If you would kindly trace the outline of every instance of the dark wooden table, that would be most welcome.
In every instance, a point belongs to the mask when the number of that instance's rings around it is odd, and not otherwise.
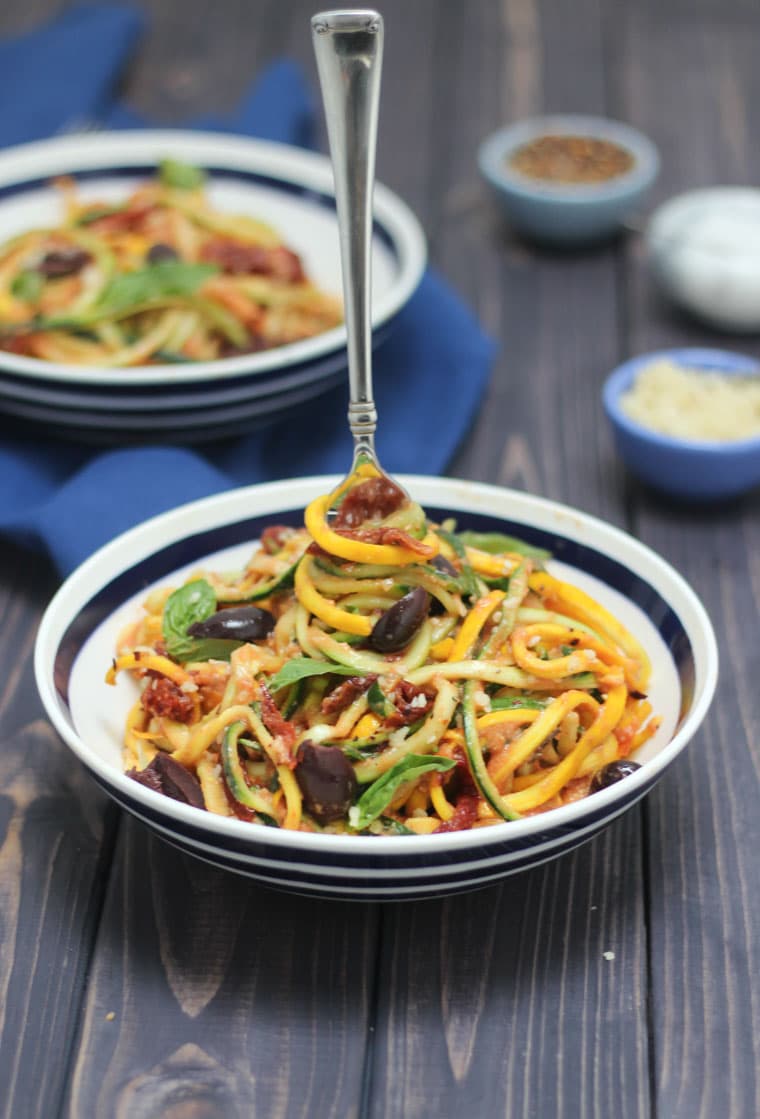
[[[664,164],[653,202],[691,186],[755,182],[760,176],[760,8],[755,0],[577,0],[571,5],[545,0],[389,0],[378,174],[413,205],[429,236],[432,261],[470,303],[502,347],[480,416],[450,473],[514,486],[579,506],[630,530],[669,559],[701,594],[718,630],[722,659],[720,691],[702,732],[645,802],[584,848],[554,863],[472,895],[421,904],[356,906],[281,896],[180,855],[110,805],[71,758],[44,718],[34,686],[30,656],[38,619],[57,582],[45,561],[5,546],[0,554],[0,1110],[4,1117],[153,1119],[472,1117],[754,1119],[760,1114],[760,618],[760,494],[717,508],[684,509],[657,499],[630,480],[616,460],[599,401],[606,372],[630,353],[670,344],[727,344],[760,355],[760,338],[726,341],[665,308],[650,286],[637,237],[573,256],[534,250],[510,237],[479,180],[474,156],[480,139],[503,122],[546,109],[593,111],[630,120],[659,143]],[[281,53],[296,58],[315,77],[307,21],[316,4],[275,0],[145,0],[152,23],[125,90],[136,108],[173,123],[201,110],[230,108],[259,67]],[[52,0],[4,0],[0,33],[21,30],[61,7]]]

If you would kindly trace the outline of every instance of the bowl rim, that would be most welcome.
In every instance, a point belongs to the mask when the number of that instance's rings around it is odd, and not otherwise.
[[[167,820],[191,826],[222,845],[226,837],[257,847],[259,829],[243,821],[201,812],[146,788],[102,760],[63,717],[53,677],[55,653],[65,629],[98,591],[111,582],[117,575],[168,544],[198,532],[239,520],[241,503],[246,509],[255,495],[260,503],[246,515],[273,516],[278,510],[291,509],[336,485],[338,475],[297,478],[238,488],[183,505],[145,521],[100,548],[67,578],[46,608],[39,627],[34,650],[34,670],[37,687],[49,720],[77,757],[107,789],[111,787]],[[674,596],[691,618],[691,635],[698,634],[701,644],[693,647],[698,678],[701,664],[702,686],[670,741],[624,781],[570,804],[537,815],[476,830],[414,837],[413,854],[427,856],[465,849],[485,852],[510,840],[540,842],[545,835],[583,824],[585,817],[606,810],[613,815],[616,801],[625,801],[620,810],[643,794],[690,741],[705,717],[715,691],[718,674],[717,639],[705,607],[687,581],[655,551],[621,529],[594,516],[558,502],[490,484],[417,475],[399,475],[399,481],[414,493],[443,486],[447,497],[423,499],[423,504],[451,500],[453,509],[483,509],[505,517],[498,503],[510,502],[510,517],[529,524],[531,515],[553,517],[577,538],[585,531],[593,532],[596,549],[620,561],[620,550],[666,582],[671,602]],[[410,854],[408,836],[348,836],[266,829],[266,845],[291,852],[300,848],[318,855],[366,855],[369,862]]]
[[[563,204],[584,204],[622,199],[651,185],[659,172],[660,160],[658,149],[646,135],[631,125],[611,118],[577,113],[550,114],[522,119],[492,132],[478,148],[478,163],[483,174],[496,187],[526,199],[552,201]],[[572,135],[580,133],[596,139],[609,140],[625,148],[633,156],[634,162],[630,170],[613,178],[592,183],[564,183],[530,178],[512,169],[505,157],[532,140],[548,133]]]
[[[157,165],[160,159],[169,156],[209,167],[212,184],[214,170],[262,176],[303,191],[305,199],[312,193],[331,199],[335,198],[333,174],[329,157],[320,152],[248,136],[179,128],[170,129],[134,129],[58,137],[16,145],[0,152],[0,199],[3,192],[65,174],[111,173]],[[249,378],[298,367],[343,350],[347,342],[344,323],[316,335],[256,353],[183,365],[146,365],[130,367],[127,378],[123,369],[49,362],[0,350],[0,370],[37,380],[122,389],[162,385],[168,380],[174,386]],[[399,264],[393,285],[372,308],[372,331],[390,323],[403,309],[420,286],[427,263],[427,241],[420,222],[406,202],[386,185],[376,183],[373,202],[373,217],[391,241]]]
[[[744,439],[727,441],[691,439],[666,435],[646,427],[625,413],[620,404],[621,397],[632,385],[641,369],[659,360],[670,360],[679,365],[705,372],[716,372],[731,375],[755,374],[760,378],[760,361],[750,355],[718,348],[694,347],[676,347],[642,353],[628,359],[613,370],[604,382],[602,393],[604,407],[612,423],[649,448],[683,454],[696,453],[722,459],[744,456],[748,453],[760,451],[760,434]]]

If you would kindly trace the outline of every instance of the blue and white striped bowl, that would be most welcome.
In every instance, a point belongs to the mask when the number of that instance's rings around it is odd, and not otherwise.
[[[121,737],[126,713],[134,698],[134,684],[125,676],[114,689],[103,682],[120,632],[154,583],[165,584],[210,558],[224,570],[245,557],[266,523],[300,523],[305,503],[330,488],[334,478],[303,479],[240,489],[182,507],[142,524],[100,550],[67,579],[48,607],[40,627],[35,652],[36,680],[47,714],[74,754],[117,802],[173,844],[213,864],[241,873],[268,885],[305,894],[360,900],[407,900],[471,890],[560,855],[587,841],[645,794],[690,740],[705,716],[716,686],[718,662],[714,632],[700,601],[678,573],[652,551],[619,530],[581,512],[526,494],[458,480],[406,477],[401,480],[436,520],[453,515],[461,527],[508,532],[551,550],[550,569],[598,597],[644,642],[654,664],[650,698],[664,725],[639,753],[640,769],[620,783],[583,800],[540,815],[471,831],[429,836],[349,837],[280,831],[198,811],[145,788],[125,776],[121,767]]]
[[[321,290],[340,295],[341,271],[332,169],[329,157],[287,145],[240,136],[187,130],[141,130],[59,137],[13,147],[0,152],[0,243],[28,229],[57,225],[61,219],[61,198],[53,182],[60,177],[74,178],[82,200],[118,203],[154,173],[161,160],[170,158],[193,164],[207,171],[209,202],[221,212],[243,214],[271,225],[300,256],[308,274]],[[186,392],[201,405],[230,399],[226,392],[244,384],[286,385],[290,371],[301,371],[328,357],[344,353],[347,339],[344,324],[320,334],[254,353],[210,361],[131,367],[127,378],[123,369],[59,364],[0,351],[0,371],[9,384],[43,385],[49,395],[57,386],[62,392],[80,392],[82,402],[92,398],[98,411],[109,410],[111,398],[147,396],[153,404],[167,393],[177,406],[184,405]],[[381,183],[374,190],[372,250],[373,272],[372,327],[374,333],[390,324],[418,287],[426,264],[426,241],[420,223],[403,200]]]

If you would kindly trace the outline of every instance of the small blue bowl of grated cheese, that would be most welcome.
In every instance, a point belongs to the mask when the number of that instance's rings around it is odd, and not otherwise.
[[[666,494],[691,501],[711,501],[736,496],[760,485],[760,362],[749,356],[722,350],[686,348],[664,350],[640,355],[622,364],[610,374],[603,388],[603,406],[613,429],[617,449],[628,468],[644,482]]]

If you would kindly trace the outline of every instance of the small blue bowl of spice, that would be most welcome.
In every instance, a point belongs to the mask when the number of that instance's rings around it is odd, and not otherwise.
[[[517,232],[535,241],[571,246],[602,240],[616,233],[641,202],[659,172],[659,152],[646,136],[626,124],[604,118],[580,115],[553,115],[525,120],[498,131],[485,140],[479,149],[478,160],[481,172],[494,191],[510,224]]]
[[[669,349],[637,356],[612,371],[603,388],[603,405],[613,429],[617,449],[628,468],[643,481],[663,493],[690,501],[714,501],[738,495],[760,485],[760,364],[753,357],[724,350],[702,349]]]

